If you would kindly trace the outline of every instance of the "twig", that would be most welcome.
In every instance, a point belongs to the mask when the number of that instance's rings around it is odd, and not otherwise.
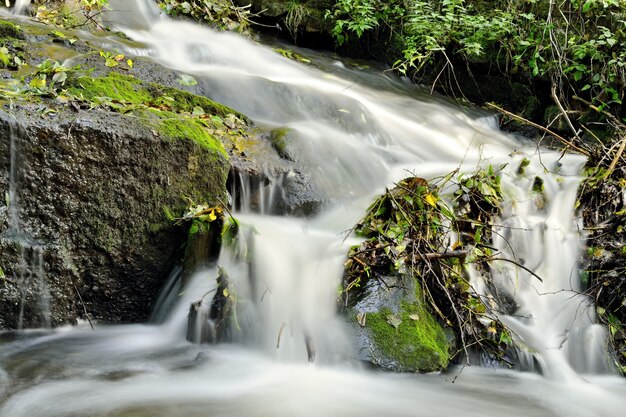
[[[555,82],[554,84],[553,82],[551,91],[552,97],[553,99],[560,111],[562,116],[564,117],[569,126],[576,138],[580,140],[580,138],[575,128],[567,114],[566,110],[563,107],[559,100],[557,95],[556,88],[557,88]]]
[[[594,105],[590,102],[578,96],[574,95],[572,98],[575,100],[580,102],[586,105],[593,110],[603,115],[612,121],[618,126],[623,129],[626,129],[626,125],[625,125],[616,117],[612,114]]]
[[[451,250],[453,251],[448,251],[441,253],[430,253],[422,254],[421,256],[426,259],[430,260],[434,259],[438,259],[461,258],[466,258],[469,252],[468,250]]]
[[[626,125],[620,121],[617,117],[610,113],[577,96],[573,96],[573,99],[578,101],[586,105],[593,110],[603,115],[612,121],[618,128],[622,130],[626,130]],[[620,146],[608,169],[602,177],[603,180],[609,177],[616,167],[622,155],[626,148],[626,134],[622,139]]]
[[[87,320],[93,332],[94,331],[95,331],[94,327],[90,319],[89,314],[86,309],[84,302],[80,293],[77,288],[75,284],[73,284],[73,286],[77,294],[84,311],[85,317]]]
[[[487,106],[497,110],[502,113],[519,121],[525,123],[529,125],[545,132],[549,134],[559,141],[565,145],[582,154],[590,158],[590,153],[587,151],[577,146],[563,137],[548,129],[525,118],[510,112],[492,103],[486,103]]]
[[[604,179],[608,178],[616,167],[626,147],[626,134],[622,139],[620,147],[617,152],[617,153],[614,158],[609,167],[603,176],[602,179]]]
[[[543,282],[543,279],[531,270],[517,262],[510,259],[504,258],[493,258],[493,257],[485,260],[482,262],[489,261],[503,261],[511,263],[515,265],[529,273],[536,278],[541,282]]]
[[[284,331],[287,326],[287,322],[283,322],[280,328],[278,333],[277,340],[276,349],[279,349],[280,347],[281,338]]]

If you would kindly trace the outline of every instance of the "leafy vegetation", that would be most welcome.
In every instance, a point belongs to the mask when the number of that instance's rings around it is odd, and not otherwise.
[[[352,248],[349,253],[341,296],[344,304],[351,305],[359,300],[370,280],[381,280],[383,276],[404,275],[417,280],[421,299],[442,323],[455,329],[458,345],[451,358],[469,357],[469,350],[474,349],[506,363],[507,351],[511,344],[509,333],[470,285],[465,269],[468,264],[487,270],[487,262],[495,255],[490,245],[490,222],[499,209],[501,198],[499,171],[491,167],[468,175],[451,174],[439,182],[436,187],[420,178],[409,178],[402,181],[375,201],[364,218],[355,228],[356,234],[366,239],[363,243]],[[453,195],[442,198],[439,193],[453,182],[457,190]],[[458,236],[454,242],[449,242],[450,236]]]
[[[327,17],[335,23],[332,33],[340,45],[349,39],[362,37],[390,39],[403,51],[394,64],[398,71],[420,77],[426,68],[439,70],[452,69],[456,63],[474,63],[487,62],[503,74],[526,80],[544,80],[553,85],[559,97],[567,106],[575,95],[586,99],[600,108],[619,113],[622,109],[623,89],[626,79],[626,2],[614,0],[569,0],[554,2],[546,0],[494,1],[468,0],[444,0],[422,1],[339,0],[333,9],[327,12]]]
[[[108,0],[80,0],[76,2],[72,2],[49,0],[40,0],[32,2],[37,6],[34,9],[34,18],[43,23],[50,24],[66,28],[102,28],[99,17],[108,8]]]
[[[493,77],[512,81],[502,96],[521,94],[512,87],[520,82],[525,87],[523,96],[536,95],[538,105],[523,118],[505,109],[506,105],[486,104],[516,121],[533,126],[567,147],[588,157],[586,178],[579,194],[579,203],[589,235],[589,246],[593,248],[588,254],[584,278],[589,286],[588,293],[597,302],[599,319],[608,326],[614,347],[616,362],[622,371],[626,371],[626,291],[624,263],[626,196],[623,191],[626,184],[626,107],[623,102],[626,89],[626,2],[618,0],[564,0],[556,2],[547,0],[439,0],[421,1],[339,0],[325,16],[334,24],[332,33],[338,44],[355,43],[372,47],[383,44],[384,56],[398,72],[408,75],[419,81],[427,81],[448,94],[462,95],[475,83],[474,76],[487,72]],[[472,96],[482,104],[495,98],[487,93]],[[541,195],[542,184],[537,182],[534,190]],[[480,85],[481,89],[493,91],[493,87]]]
[[[227,30],[245,33],[249,30],[250,22],[250,15],[249,6],[240,7],[235,5],[231,0],[192,0],[188,1],[168,0],[158,0],[158,3],[162,10],[173,17],[184,16],[207,23],[222,30]]]

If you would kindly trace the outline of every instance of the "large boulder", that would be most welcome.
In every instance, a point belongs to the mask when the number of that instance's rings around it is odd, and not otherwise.
[[[245,117],[226,107],[188,91],[178,82],[182,75],[144,59],[135,59],[134,65],[124,60],[114,67],[90,44],[81,40],[77,34],[31,23],[2,21],[0,37],[4,55],[0,88],[0,187],[6,196],[0,206],[0,328],[52,326],[75,322],[80,317],[107,322],[133,322],[145,320],[164,280],[175,263],[187,238],[187,230],[174,224],[173,219],[182,216],[189,202],[217,205],[228,201],[226,186],[231,164],[223,143],[235,136],[257,137]]]

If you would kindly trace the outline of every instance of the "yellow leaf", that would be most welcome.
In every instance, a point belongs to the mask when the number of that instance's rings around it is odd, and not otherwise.
[[[39,89],[42,89],[46,87],[46,78],[34,77],[29,84],[31,87]]]
[[[230,294],[228,289],[226,287],[223,291],[223,295],[226,297],[229,297]]]
[[[128,59],[127,62],[128,67],[132,69],[133,67],[133,61],[130,59]]]
[[[118,62],[123,60],[125,56],[123,54],[119,54],[114,57],[115,62],[116,61],[118,61]]]
[[[436,197],[429,193],[429,194],[426,195],[424,199],[425,199],[426,203],[434,207],[436,206],[437,201],[437,197]]]

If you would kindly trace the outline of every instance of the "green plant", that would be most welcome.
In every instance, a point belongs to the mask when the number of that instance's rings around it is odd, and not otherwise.
[[[228,30],[240,32],[247,32],[250,25],[250,6],[237,6],[230,0],[192,0],[188,1],[168,0],[158,0],[159,7],[167,14],[175,17],[180,16],[187,16],[199,21],[203,21],[222,30]]]
[[[410,2],[366,0],[340,0],[325,14],[333,23],[332,34],[340,45],[351,37],[393,35],[400,40],[403,52],[397,59],[394,66],[400,72],[417,76],[427,68],[435,67],[436,71],[459,62],[467,63],[489,61],[504,73],[522,78],[547,80],[555,86],[559,98],[567,108],[572,96],[577,95],[587,99],[601,110],[620,111],[626,82],[626,2],[615,0],[564,0],[557,2],[546,0],[493,1],[469,0],[418,0]]]
[[[96,27],[102,29],[98,17],[108,6],[108,0],[81,0],[75,4],[63,2],[57,3],[43,0],[36,3],[40,4],[35,11],[35,18],[41,22],[66,28],[83,27]]]
[[[333,21],[334,25],[331,32],[340,45],[355,36],[358,38],[367,32],[381,26],[393,27],[396,23],[405,14],[404,2],[397,0],[393,0],[389,2],[384,2],[380,0],[338,0],[333,9],[326,12],[325,17]]]

